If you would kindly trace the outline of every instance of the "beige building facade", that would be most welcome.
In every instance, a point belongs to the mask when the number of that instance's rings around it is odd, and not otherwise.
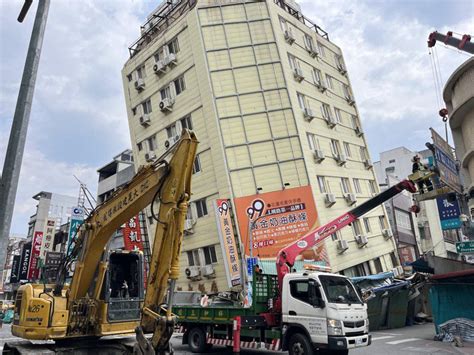
[[[162,154],[175,140],[182,128],[194,129],[200,142],[193,177],[193,192],[181,262],[182,276],[178,285],[181,289],[222,290],[228,289],[217,231],[214,203],[217,198],[233,198],[307,185],[311,185],[320,223],[325,223],[379,192],[350,83],[340,48],[330,41],[327,34],[302,15],[298,5],[281,1],[210,1],[180,1],[159,6],[144,25],[140,39],[130,47],[131,56],[122,71],[134,159],[138,167]],[[381,205],[353,226],[341,231],[325,242],[332,269],[353,276],[389,270],[399,264],[395,243],[384,230],[389,228],[385,212]],[[205,270],[196,277],[185,275],[188,268]],[[155,223],[149,218],[151,234]],[[356,235],[363,235],[362,240],[356,241]]]

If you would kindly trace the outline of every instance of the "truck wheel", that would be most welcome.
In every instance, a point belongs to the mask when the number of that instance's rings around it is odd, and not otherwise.
[[[308,339],[307,338],[307,337],[302,334],[298,333],[292,335],[289,341],[288,348],[289,355],[313,355],[313,349],[312,345]]]
[[[195,327],[190,330],[188,336],[188,343],[189,347],[193,353],[201,353],[206,351],[207,349],[206,339],[206,335],[204,331],[200,328],[199,327]]]

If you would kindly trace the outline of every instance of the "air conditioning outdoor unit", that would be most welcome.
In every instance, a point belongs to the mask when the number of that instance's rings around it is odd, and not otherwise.
[[[148,162],[150,162],[156,159],[156,154],[152,151],[145,153],[145,160]]]
[[[332,128],[336,126],[337,125],[337,121],[336,120],[332,115],[332,114],[325,112],[325,111],[322,106],[321,109],[322,115],[324,119],[330,128]]]
[[[336,198],[334,194],[330,193],[326,193],[325,196],[325,202],[327,207],[329,207],[335,204],[336,202]]]
[[[346,202],[350,205],[352,205],[356,203],[357,201],[356,195],[353,193],[348,193],[344,195]]]
[[[327,89],[327,88],[322,81],[315,80],[315,84],[318,90],[322,93],[324,93]]]
[[[341,153],[342,154],[337,154],[335,157],[336,160],[338,164],[339,165],[341,166],[346,164],[347,160],[347,159],[346,155]]]
[[[157,74],[161,74],[165,72],[166,71],[166,67],[163,61],[161,60],[157,60],[159,61],[156,61],[153,67],[154,72]]]
[[[145,87],[145,83],[143,79],[141,78],[137,78],[139,79],[135,80],[134,86],[137,91],[141,92]]]
[[[177,64],[177,60],[176,55],[177,54],[171,53],[166,56],[165,57],[163,61],[164,61],[164,65],[167,66],[175,65]]]
[[[365,159],[364,164],[366,168],[367,169],[373,168],[372,167],[373,165],[370,159]]]
[[[302,68],[295,67],[293,70],[294,78],[299,82],[300,82],[304,79],[304,75],[302,70],[300,69]]]
[[[139,119],[140,124],[145,127],[150,125],[151,124],[151,120],[149,114],[143,114]]]
[[[314,158],[317,163],[319,163],[325,159],[325,155],[323,151],[319,149],[315,149],[314,152]]]
[[[351,95],[345,95],[345,98],[349,105],[353,106],[355,105],[355,101]]]
[[[356,126],[355,131],[356,135],[359,137],[361,137],[363,134],[363,132],[359,126]]]
[[[364,246],[368,243],[368,239],[367,236],[363,235],[357,235],[355,238],[357,243],[359,247],[363,247]]]
[[[318,56],[319,54],[317,50],[318,49],[313,48],[313,46],[307,43],[305,44],[306,48],[306,49],[312,58],[314,58]]]
[[[396,277],[400,276],[404,274],[404,271],[402,266],[398,266],[394,268],[393,267],[392,272],[393,272],[395,277]]]
[[[173,145],[178,141],[179,141],[180,137],[181,136],[177,135],[176,136],[168,138],[165,142],[164,145],[165,143],[165,148],[168,148]]]
[[[392,232],[390,229],[383,229],[382,232],[382,234],[385,239],[389,239],[393,237],[393,233]]]
[[[159,107],[161,111],[167,111],[171,112],[174,103],[174,99],[170,98],[165,98],[159,103]]]
[[[337,63],[337,68],[339,72],[343,75],[344,75],[348,72],[347,71],[344,65],[343,65],[339,63],[338,65]]]
[[[196,279],[200,278],[201,274],[201,270],[200,266],[191,266],[185,269],[185,271],[186,277],[189,279]]]
[[[201,271],[202,275],[208,278],[211,278],[215,276],[215,270],[213,266],[214,265],[206,265],[202,267]]]
[[[304,118],[308,121],[310,121],[315,118],[315,114],[313,110],[310,108],[304,108]]]
[[[284,35],[285,41],[289,43],[290,44],[294,43],[295,39],[294,37],[291,29],[287,29],[289,30],[285,30]]]
[[[340,253],[342,253],[348,249],[349,248],[348,244],[349,243],[345,240],[342,239],[337,241],[337,248]]]

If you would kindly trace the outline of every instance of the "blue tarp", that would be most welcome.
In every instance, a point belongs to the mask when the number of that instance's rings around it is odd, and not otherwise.
[[[358,277],[352,277],[351,279],[353,283],[357,283],[361,281],[370,280],[380,280],[388,278],[393,278],[394,276],[393,272],[389,271],[391,272],[386,272],[373,275],[364,276]]]

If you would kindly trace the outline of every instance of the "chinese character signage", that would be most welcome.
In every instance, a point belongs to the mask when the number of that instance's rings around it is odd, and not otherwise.
[[[16,255],[14,256],[13,256],[11,272],[10,279],[10,283],[15,283],[19,282],[19,278],[20,266],[21,257],[20,255]]]
[[[441,223],[442,230],[457,229],[462,227],[462,223],[459,217],[460,215],[460,210],[459,205],[457,200],[452,202],[449,201],[447,197],[439,197],[436,199]]]
[[[28,279],[28,271],[30,260],[32,243],[30,242],[23,245],[23,247],[20,262],[20,268],[19,277],[20,281],[27,281]]]
[[[44,231],[44,235],[42,244],[41,248],[41,252],[40,256],[43,261],[46,259],[46,254],[51,251],[52,251],[54,242],[55,227],[56,221],[52,219],[51,220],[47,219],[46,224]]]
[[[143,251],[143,246],[140,226],[138,214],[129,220],[122,229],[123,236],[124,240],[124,245],[126,250],[139,250]]]
[[[27,278],[30,280],[39,279],[39,266],[38,264],[40,256],[41,251],[41,247],[43,239],[43,231],[35,231],[34,233],[31,250],[30,261]]]
[[[440,175],[440,180],[445,184],[457,192],[462,193],[462,188],[460,182],[459,174],[453,154],[450,146],[434,129],[430,128],[432,135],[433,142],[435,149],[434,155],[435,155],[436,166],[438,167]]]
[[[237,286],[242,284],[241,277],[240,262],[232,222],[230,205],[230,201],[227,199],[218,199],[215,203],[215,207],[218,230],[222,250],[224,257],[224,261],[229,287]]]
[[[245,248],[245,252],[249,257],[252,248],[252,255],[261,258],[269,258],[274,259],[282,248],[295,241],[317,226],[317,213],[313,197],[311,186],[301,187],[237,198],[234,200],[237,212],[240,233]]]
[[[67,256],[71,253],[74,246],[75,245],[74,238],[76,238],[76,234],[78,233],[79,228],[83,222],[84,216],[84,209],[81,207],[73,207],[72,210],[69,231],[68,237],[67,252]]]

